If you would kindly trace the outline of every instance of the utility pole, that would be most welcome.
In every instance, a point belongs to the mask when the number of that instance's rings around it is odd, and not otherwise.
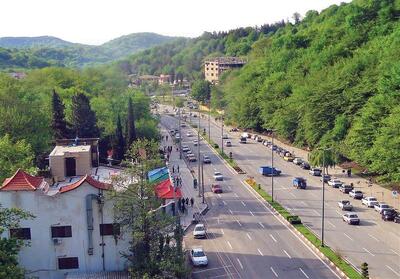
[[[223,134],[224,118],[222,115],[221,119],[222,123],[221,124],[221,149],[223,155],[224,152],[224,145]]]
[[[201,174],[202,190],[202,201],[203,205],[205,203],[204,188],[204,169],[203,171],[204,164],[202,159],[201,162]]]
[[[322,219],[321,230],[322,228],[321,237],[321,246],[324,247],[324,228],[325,202],[325,181],[324,183],[325,177],[325,149],[322,149],[323,154],[322,155],[323,158],[322,163]]]
[[[272,202],[274,202],[274,172],[275,174],[274,167],[274,130],[272,130],[272,140],[271,157],[271,165],[272,169],[271,178],[272,194]]]
[[[200,161],[200,107],[198,104],[198,142],[197,146],[198,156],[197,155],[198,161],[198,179],[199,191],[198,195],[200,198],[201,194],[201,184]]]
[[[181,127],[181,109],[179,106],[178,111],[178,115],[179,119],[178,117],[179,133],[180,136],[179,141],[179,154],[181,160],[182,158],[182,148],[181,144],[182,140]]]
[[[210,126],[211,110],[211,104],[209,99],[208,104],[209,104],[208,119],[208,138],[210,143],[210,137],[211,135],[210,130]]]

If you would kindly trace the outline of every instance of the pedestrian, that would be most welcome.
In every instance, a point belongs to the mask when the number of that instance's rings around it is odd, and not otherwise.
[[[189,203],[189,198],[187,197],[185,201],[186,201],[186,204],[188,207]]]
[[[166,141],[168,141],[168,135],[166,135]]]
[[[163,150],[165,154],[166,151],[166,146],[163,146]]]
[[[182,212],[185,213],[185,208],[186,210],[185,206],[185,203],[182,203]]]
[[[177,165],[177,170],[178,174],[180,172],[179,168],[179,165]]]
[[[182,179],[180,177],[179,182],[179,186],[182,187]]]
[[[190,200],[191,206],[192,208],[194,204],[194,200],[192,196]]]
[[[170,154],[167,154],[167,161],[169,161]]]
[[[175,169],[173,164],[172,168],[172,172],[175,173]]]
[[[176,148],[177,153],[179,150],[178,145]]]

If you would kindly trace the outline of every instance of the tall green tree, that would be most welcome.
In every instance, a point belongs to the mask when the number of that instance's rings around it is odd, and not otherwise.
[[[192,91],[191,94],[193,98],[194,99],[198,101],[198,102],[205,103],[209,100],[210,100],[211,88],[211,83],[205,80],[197,80],[193,83],[192,87]]]
[[[100,132],[97,126],[97,121],[95,112],[91,109],[90,102],[87,96],[82,93],[78,93],[72,97],[72,126],[76,136],[83,138],[95,138],[100,136]]]
[[[125,148],[125,144],[123,134],[120,116],[118,114],[117,120],[116,129],[114,137],[113,144],[114,158],[117,160],[122,160],[124,157]]]
[[[22,279],[25,277],[24,270],[18,264],[18,254],[20,250],[24,245],[24,241],[13,238],[0,237],[0,278],[18,279]],[[18,208],[3,208],[0,203],[0,236],[5,232],[11,228],[18,228],[21,220],[30,219],[35,217],[31,214]]]
[[[128,149],[137,138],[135,124],[134,110],[132,102],[132,100],[129,96],[128,102],[128,106],[127,125],[127,136],[126,141]]]
[[[334,167],[339,161],[338,154],[334,148],[332,147],[328,148],[322,147],[321,148],[317,148],[313,150],[310,154],[309,159],[310,163],[314,166],[321,166],[319,167],[325,166],[325,173],[328,174],[328,171],[329,167]]]
[[[69,138],[70,136],[70,132],[68,128],[68,124],[66,120],[65,119],[65,112],[64,114],[65,107],[60,97],[54,89],[53,88],[52,99],[52,119],[51,126],[53,133],[54,140],[55,139],[60,139]]]

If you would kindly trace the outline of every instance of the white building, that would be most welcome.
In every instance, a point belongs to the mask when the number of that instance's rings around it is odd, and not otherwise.
[[[113,224],[113,216],[112,201],[107,199],[107,193],[112,185],[107,183],[113,175],[117,174],[119,170],[103,167],[91,168],[92,173],[71,177],[66,176],[64,181],[49,185],[44,178],[31,176],[21,170],[17,171],[14,176],[5,180],[0,188],[0,202],[3,207],[17,207],[32,213],[37,218],[22,221],[20,229],[5,232],[5,236],[13,235],[25,239],[30,245],[22,248],[19,257],[19,264],[28,271],[28,276],[35,278],[53,279],[66,278],[77,272],[121,271],[126,269],[126,259],[120,254],[128,251],[130,234],[120,232],[118,224]],[[64,145],[63,149],[67,155],[75,158],[77,168],[81,163],[79,158],[84,158],[85,162],[91,163],[82,152],[90,152],[90,147],[81,148],[79,156],[73,153],[75,146],[68,150]],[[60,170],[54,170],[50,164],[51,172],[59,174]],[[60,152],[54,152],[59,157]],[[65,168],[64,164],[58,164]],[[62,174],[57,178],[63,178]]]

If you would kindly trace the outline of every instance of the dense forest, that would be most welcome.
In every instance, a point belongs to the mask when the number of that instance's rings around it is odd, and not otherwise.
[[[152,33],[135,33],[114,39],[101,45],[96,46],[72,43],[53,37],[46,36],[40,37],[6,37],[0,38],[0,70],[30,68],[30,69],[41,68],[52,66],[65,67],[81,67],[86,65],[90,65],[111,62],[124,57],[148,48],[168,42],[177,39],[175,38]]]

